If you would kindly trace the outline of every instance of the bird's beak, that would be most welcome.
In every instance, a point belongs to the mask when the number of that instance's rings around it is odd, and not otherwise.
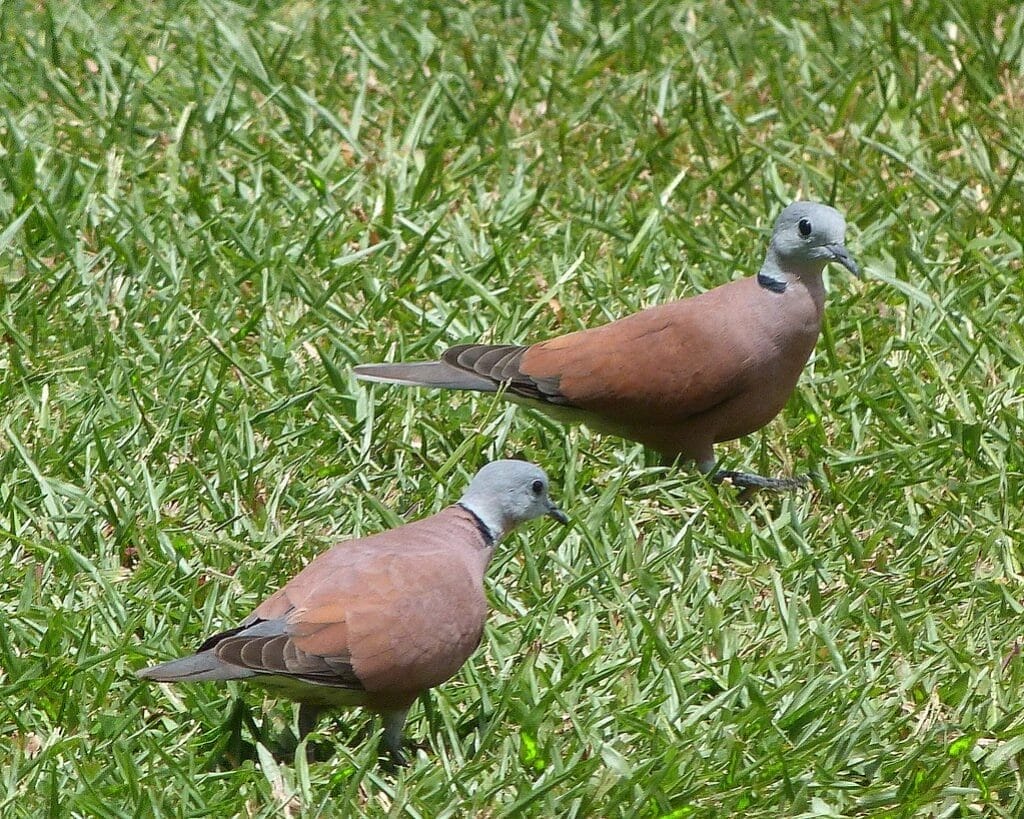
[[[832,260],[840,263],[856,277],[860,278],[860,271],[857,263],[842,244],[830,244],[825,246],[830,255]]]
[[[559,507],[552,503],[549,508],[547,515],[551,517],[563,525],[568,525],[569,521],[568,516]]]

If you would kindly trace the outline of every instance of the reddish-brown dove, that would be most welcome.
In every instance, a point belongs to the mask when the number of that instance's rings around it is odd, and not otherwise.
[[[209,637],[194,655],[147,668],[137,673],[140,678],[162,682],[245,680],[300,703],[299,720],[300,739],[313,729],[322,709],[360,704],[383,715],[385,746],[394,762],[403,765],[402,730],[409,707],[420,693],[451,678],[479,645],[487,612],[483,578],[497,541],[519,524],[546,514],[565,524],[568,519],[549,497],[547,476],[538,466],[518,460],[497,460],[477,472],[460,501],[435,515],[365,538],[339,543],[313,560],[286,585],[256,608],[240,625]]]
[[[359,365],[353,370],[358,378],[387,383],[492,392],[539,409],[561,420],[583,422],[597,430],[637,441],[660,453],[667,462],[692,458],[705,475],[715,470],[714,444],[754,432],[776,417],[790,396],[820,334],[825,294],[821,274],[826,263],[836,261],[858,276],[858,267],[844,246],[845,220],[836,209],[819,203],[799,202],[787,206],[776,220],[765,260],[757,276],[731,282],[699,295],[648,309],[600,327],[578,331],[530,346],[473,344],[451,347],[433,362]],[[712,477],[750,488],[790,488],[802,482],[723,470]]]

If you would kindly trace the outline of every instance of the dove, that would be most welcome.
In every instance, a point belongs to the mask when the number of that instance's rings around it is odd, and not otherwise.
[[[548,477],[539,466],[519,460],[495,460],[478,471],[459,501],[434,515],[367,537],[338,543],[312,561],[238,625],[211,636],[191,655],[140,670],[138,678],[165,683],[241,680],[300,703],[298,724],[300,740],[313,730],[322,711],[341,706],[363,706],[383,716],[385,748],[394,764],[407,764],[401,747],[403,727],[409,708],[419,694],[452,678],[478,646],[487,614],[483,578],[497,542],[518,525],[545,515],[565,524],[569,519],[550,498]]]
[[[764,262],[755,276],[735,280],[703,293],[647,309],[612,322],[529,345],[499,344],[462,344],[446,350],[436,362],[360,364],[353,369],[358,379],[392,384],[497,393],[511,401],[528,405],[565,422],[582,422],[596,431],[637,441],[660,454],[666,463],[693,460],[702,473],[745,489],[788,489],[801,485],[804,479],[774,478],[738,471],[716,471],[715,444],[748,435],[767,425],[781,410],[792,393],[820,334],[825,300],[822,270],[834,261],[859,277],[859,268],[845,246],[846,221],[837,209],[815,202],[795,202],[784,208],[775,221]]]

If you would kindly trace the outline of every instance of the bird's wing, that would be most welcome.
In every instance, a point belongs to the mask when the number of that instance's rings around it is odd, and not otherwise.
[[[746,302],[752,281],[747,278],[691,298],[648,309],[608,324],[568,334],[530,346],[464,345],[452,348],[441,357],[444,363],[503,385],[509,394],[547,404],[571,407],[630,424],[640,418],[651,423],[672,423],[706,411],[747,390],[757,377],[759,349],[769,354],[768,346],[761,346],[755,326],[746,325],[741,302]]]
[[[369,691],[395,687],[422,690],[446,679],[459,668],[478,643],[487,609],[482,584],[484,563],[476,559],[476,552],[485,546],[482,534],[466,510],[451,506],[438,515],[359,540],[340,543],[314,560],[284,587],[259,606],[239,627],[210,638],[199,650],[211,650],[220,661],[257,673],[293,677],[322,685]]]

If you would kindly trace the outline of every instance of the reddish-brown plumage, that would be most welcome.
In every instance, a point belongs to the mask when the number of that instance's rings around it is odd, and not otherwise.
[[[713,460],[712,444],[744,435],[759,429],[782,409],[813,349],[820,330],[824,296],[820,279],[796,280],[781,294],[759,286],[755,278],[744,278],[679,302],[653,307],[614,322],[532,345],[521,358],[520,371],[532,379],[555,383],[565,405],[584,412],[590,425],[643,443],[669,457],[680,455],[702,461]],[[730,315],[743,316],[743,322],[728,321]]]
[[[411,702],[421,692],[450,678],[478,646],[487,611],[482,579],[492,551],[469,511],[453,505],[432,517],[362,539],[341,543],[314,559],[286,585],[257,608],[242,624],[245,628],[261,621],[280,621],[286,641],[276,645],[272,670],[283,666],[293,673],[303,673],[312,657],[349,665],[370,707]],[[248,666],[255,671],[266,670],[266,664]],[[289,660],[288,653],[294,648],[296,659]]]

